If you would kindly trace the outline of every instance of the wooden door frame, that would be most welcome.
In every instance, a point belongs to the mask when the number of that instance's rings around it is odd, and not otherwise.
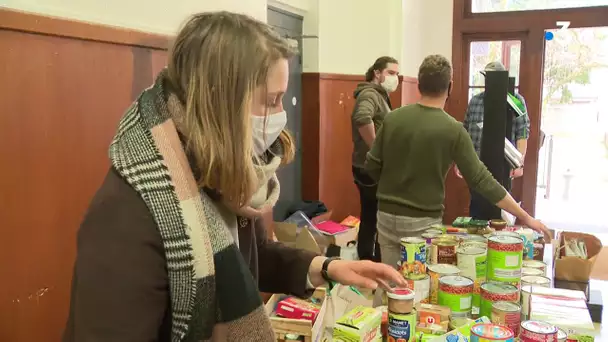
[[[519,90],[526,99],[531,126],[531,129],[525,161],[525,172],[521,183],[522,207],[531,214],[535,214],[535,208],[538,166],[540,121],[542,98],[544,48],[544,32],[548,29],[556,29],[556,21],[570,21],[570,28],[600,27],[608,25],[608,6],[545,10],[486,13],[471,13],[471,0],[454,0],[452,61],[455,79],[461,77],[454,83],[454,89],[447,103],[447,109],[456,118],[462,121],[468,104],[469,39],[482,40],[510,40],[518,36],[522,43]]]

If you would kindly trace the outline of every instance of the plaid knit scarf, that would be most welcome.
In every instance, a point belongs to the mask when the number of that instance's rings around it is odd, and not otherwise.
[[[274,335],[260,296],[249,269],[229,232],[227,225],[217,208],[218,204],[199,190],[167,104],[168,96],[163,86],[164,72],[162,72],[152,87],[144,91],[128,110],[120,122],[109,152],[112,164],[122,176],[142,197],[154,218],[163,241],[168,273],[172,321],[172,341],[265,341],[274,341]]]

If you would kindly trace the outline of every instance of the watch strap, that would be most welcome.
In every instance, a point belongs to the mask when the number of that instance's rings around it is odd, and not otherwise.
[[[321,270],[321,275],[324,280],[329,283],[332,283],[333,281],[329,276],[328,271],[328,267],[331,262],[335,260],[339,260],[341,258],[335,257],[331,257],[324,260]]]

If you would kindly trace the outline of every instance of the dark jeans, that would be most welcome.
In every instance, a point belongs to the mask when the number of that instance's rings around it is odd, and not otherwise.
[[[500,217],[490,217],[486,214],[492,211],[492,209],[487,209],[495,207],[495,205],[491,203],[484,197],[478,193],[470,189],[470,194],[471,198],[469,210],[469,216],[474,219],[483,220],[500,219]],[[508,192],[511,188],[511,180],[507,174],[506,179],[503,185]]]
[[[376,195],[377,189],[377,185],[362,168],[352,167],[353,176],[360,195],[360,201],[361,211],[357,245],[357,252],[361,260],[371,260],[381,262],[380,249],[377,240],[377,212],[378,208]]]
[[[485,211],[487,213],[486,207],[493,204],[488,201],[481,195],[475,191],[471,191],[470,194],[471,198],[469,210],[469,216],[474,219],[483,220],[489,220],[493,218],[487,217],[484,214]]]

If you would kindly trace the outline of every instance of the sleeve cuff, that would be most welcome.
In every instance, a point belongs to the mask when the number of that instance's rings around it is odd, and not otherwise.
[[[306,283],[306,290],[314,290],[315,288],[313,284],[312,284],[310,280],[310,276],[308,275],[307,274]]]

